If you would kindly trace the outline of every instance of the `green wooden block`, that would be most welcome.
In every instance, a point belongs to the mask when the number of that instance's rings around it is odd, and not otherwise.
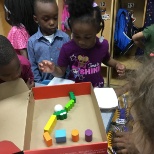
[[[69,96],[71,100],[72,98],[76,104],[76,99],[74,93],[73,92],[69,92]]]
[[[71,99],[68,103],[69,103],[70,109],[72,109],[74,105],[74,100]]]
[[[74,107],[75,100],[74,102],[74,100],[70,100],[72,108],[73,107]]]
[[[63,120],[67,118],[67,114],[66,110],[61,110],[60,113],[60,120]]]
[[[69,110],[68,106],[65,106],[65,107],[66,112],[70,111]]]

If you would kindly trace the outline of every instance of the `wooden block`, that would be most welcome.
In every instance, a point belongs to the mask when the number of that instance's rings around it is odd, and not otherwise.
[[[49,133],[48,132],[44,132],[43,137],[45,142],[48,147],[52,145],[52,139]]]
[[[44,128],[44,132],[48,132],[51,133],[51,132],[55,126],[56,122],[57,122],[57,118],[56,115],[52,115],[46,124]]]
[[[85,141],[90,142],[92,141],[92,137],[93,133],[92,130],[88,129],[86,130],[85,131]]]
[[[64,129],[60,129],[62,130],[56,130],[55,133],[55,138],[57,143],[61,143],[66,142],[66,130]]]
[[[74,102],[75,104],[74,100],[71,99],[69,102],[71,109],[74,107]]]
[[[69,95],[70,99],[73,99],[75,104],[76,102],[76,98],[73,92],[69,92]]]
[[[59,112],[54,112],[54,115],[56,115],[58,121],[59,120],[63,120],[67,118],[67,110],[63,109],[65,110],[57,111]],[[66,107],[65,106],[65,108],[66,108]]]
[[[71,133],[72,137],[72,141],[74,142],[78,142],[79,140],[79,131],[76,129],[74,129],[74,131],[73,129]]]

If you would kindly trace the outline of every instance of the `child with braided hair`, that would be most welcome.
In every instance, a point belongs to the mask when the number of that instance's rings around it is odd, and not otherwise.
[[[7,37],[18,54],[25,56],[27,59],[27,43],[30,36],[34,34],[37,30],[37,25],[34,21],[33,17],[34,13],[33,8],[33,0],[5,0],[4,2],[5,18],[8,23],[12,26],[11,30],[9,32],[8,37]]]
[[[77,82],[91,82],[94,87],[100,87],[100,88],[104,86],[104,80],[101,74],[101,62],[116,69],[120,76],[124,75],[125,71],[125,66],[111,58],[109,52],[109,48],[108,41],[104,39],[100,41],[98,37],[96,37],[97,33],[103,32],[104,28],[104,22],[101,15],[101,12],[97,4],[92,0],[67,0],[66,2],[68,5],[68,9],[70,16],[68,20],[69,25],[72,32],[73,39],[67,43],[62,46],[58,60],[58,66],[51,62],[47,60],[43,60],[43,61],[39,63],[39,67],[42,72],[50,73],[54,76],[58,77],[62,77],[65,72],[67,67],[69,67],[70,71],[68,78]]]

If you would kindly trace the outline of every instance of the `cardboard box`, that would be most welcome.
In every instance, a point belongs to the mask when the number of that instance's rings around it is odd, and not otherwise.
[[[17,80],[12,82],[7,82],[0,85],[0,121],[1,125],[0,130],[1,134],[0,137],[0,141],[7,140],[13,142],[19,149],[24,150],[24,154],[41,154],[45,153],[48,154],[52,152],[54,154],[96,154],[94,153],[107,154],[107,140],[105,131],[99,107],[95,97],[93,89],[90,83],[83,83],[63,85],[40,87],[33,88],[32,91],[29,90],[22,79]],[[51,147],[47,147],[43,139],[43,129],[50,116],[53,114],[55,104],[60,104],[64,106],[69,100],[69,94],[70,90],[74,92],[77,101],[74,107],[69,111],[67,119],[63,120],[58,120],[54,129],[51,135],[53,141],[53,145]],[[54,138],[54,133],[56,129],[66,129],[67,135],[67,143],[57,144]],[[92,142],[86,142],[84,139],[84,131],[87,129],[91,129],[93,132],[93,138]],[[72,142],[71,137],[71,130],[78,129],[80,138],[78,142]]]

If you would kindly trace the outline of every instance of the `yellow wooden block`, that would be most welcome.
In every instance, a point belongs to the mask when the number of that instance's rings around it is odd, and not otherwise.
[[[57,121],[56,115],[52,115],[46,124],[44,128],[44,132],[48,132],[51,133],[51,132],[55,126],[55,125]]]

